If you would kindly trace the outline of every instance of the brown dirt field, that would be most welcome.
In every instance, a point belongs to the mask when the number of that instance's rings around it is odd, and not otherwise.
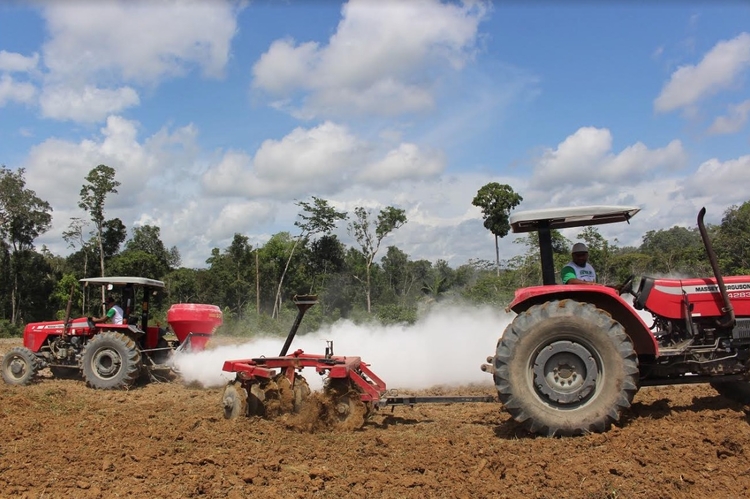
[[[125,392],[96,391],[75,380],[55,380],[44,376],[28,387],[12,387],[0,382],[0,497],[45,498],[101,498],[124,497],[173,498],[315,497],[452,498],[750,498],[750,409],[721,398],[707,385],[641,389],[622,422],[607,433],[570,438],[544,438],[527,435],[496,403],[425,405],[377,412],[361,430],[304,432],[283,418],[271,421],[255,418],[225,421],[220,404],[221,389],[204,389],[176,383],[152,384]],[[434,393],[495,394],[492,385],[430,391]],[[0,355],[21,341],[0,341]]]

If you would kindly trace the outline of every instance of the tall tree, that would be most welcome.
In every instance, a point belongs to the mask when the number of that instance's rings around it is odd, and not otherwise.
[[[180,264],[180,257],[178,249],[174,246],[168,250],[161,239],[160,230],[159,226],[153,226],[147,225],[133,227],[132,238],[126,242],[123,253],[139,251],[153,256],[158,263],[157,274],[157,279],[162,277]]]
[[[355,218],[349,225],[349,232],[359,244],[365,257],[365,289],[367,312],[371,314],[371,269],[375,257],[380,247],[382,240],[392,232],[404,225],[407,221],[405,210],[388,206],[379,212],[374,228],[372,227],[371,212],[362,207],[356,207],[354,212]]]
[[[510,211],[520,204],[523,198],[513,190],[511,186],[495,182],[491,182],[480,188],[472,202],[473,205],[481,208],[484,220],[484,227],[490,231],[495,237],[496,263],[497,275],[499,276],[500,270],[499,247],[499,238],[505,237],[508,233],[510,229],[509,219]]]
[[[85,178],[87,183],[83,184],[80,193],[80,200],[78,206],[89,213],[92,221],[95,226],[99,251],[101,276],[105,277],[105,266],[104,259],[105,255],[103,245],[103,232],[105,219],[104,212],[106,199],[109,194],[116,194],[120,182],[115,180],[115,170],[108,166],[101,164],[91,170]],[[104,287],[102,287],[102,301],[104,301]]]
[[[277,319],[280,306],[283,282],[296,249],[300,241],[308,239],[311,236],[318,234],[329,234],[335,227],[338,221],[346,218],[346,213],[337,211],[329,205],[327,200],[322,199],[312,196],[313,203],[299,202],[295,204],[303,209],[298,215],[299,220],[295,221],[295,226],[299,228],[300,232],[296,238],[290,252],[283,271],[280,278],[274,302],[273,317]]]
[[[0,169],[0,238],[12,251],[9,258],[10,268],[10,277],[12,281],[10,300],[11,316],[11,323],[15,325],[21,311],[22,298],[20,294],[19,279],[26,259],[33,251],[33,241],[41,234],[47,231],[51,224],[51,206],[37,196],[35,192],[25,187],[26,183],[24,177],[25,170],[21,168],[14,172],[3,166]]]

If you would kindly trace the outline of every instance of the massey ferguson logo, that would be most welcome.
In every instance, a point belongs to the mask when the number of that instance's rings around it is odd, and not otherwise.
[[[734,284],[729,284],[725,286],[727,291],[750,290],[750,283],[738,283]],[[719,290],[718,285],[710,285],[706,286],[694,286],[694,292],[718,292]]]

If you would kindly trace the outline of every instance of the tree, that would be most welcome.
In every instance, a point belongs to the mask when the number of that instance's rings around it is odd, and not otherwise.
[[[87,277],[88,263],[89,245],[85,238],[83,229],[88,225],[88,222],[78,217],[72,217],[67,231],[64,231],[62,237],[68,243],[68,247],[75,249],[78,245],[83,255],[83,274],[79,277],[83,278]]]
[[[22,270],[25,266],[25,262],[33,251],[33,241],[40,235],[48,230],[51,225],[51,205],[39,198],[34,191],[26,188],[24,176],[25,170],[21,168],[14,172],[3,166],[0,170],[0,238],[12,251],[9,257],[9,276],[12,282],[10,294],[11,324],[15,325],[21,311],[23,299],[20,295],[19,279]]]
[[[509,218],[510,211],[520,204],[523,198],[518,194],[509,185],[492,182],[481,187],[472,202],[473,205],[481,208],[484,221],[484,227],[490,231],[495,237],[497,275],[499,276],[500,270],[499,247],[499,238],[505,237],[508,233],[510,229]]]
[[[80,193],[80,200],[78,206],[89,213],[95,226],[99,251],[101,276],[105,277],[105,265],[104,260],[105,256],[103,244],[103,232],[105,219],[104,214],[104,208],[106,199],[108,194],[116,194],[120,182],[115,180],[115,170],[108,166],[101,164],[91,170],[85,178],[87,183],[82,186]],[[102,299],[102,303],[104,300],[105,288],[101,287]]]
[[[111,258],[117,254],[120,250],[120,245],[124,242],[127,237],[127,229],[119,218],[114,218],[104,222],[103,226],[102,241],[102,247],[105,259],[106,260]]]
[[[355,207],[355,219],[349,225],[349,232],[359,244],[365,257],[365,290],[367,306],[367,312],[371,314],[371,268],[375,257],[380,247],[382,240],[392,232],[404,225],[407,221],[405,210],[388,206],[379,212],[373,232],[370,212],[362,207]]]
[[[279,281],[274,302],[273,317],[277,319],[281,301],[281,293],[283,282],[295,251],[300,241],[305,240],[311,236],[318,234],[329,234],[335,227],[337,222],[346,218],[346,213],[336,211],[333,207],[329,206],[328,201],[312,196],[313,203],[303,202],[299,202],[295,204],[303,209],[298,215],[299,219],[293,224],[300,229],[300,233],[295,239]]]
[[[167,250],[161,239],[159,226],[146,225],[133,227],[133,235],[131,239],[126,242],[123,254],[133,252],[142,252],[151,256],[159,263],[154,269],[155,274],[152,278],[160,279],[174,268],[178,267],[180,262],[180,257],[179,252],[175,246]]]
[[[750,274],[750,249],[747,244],[750,239],[750,201],[738,206],[734,205],[725,211],[714,246],[723,272],[727,275],[745,275]]]

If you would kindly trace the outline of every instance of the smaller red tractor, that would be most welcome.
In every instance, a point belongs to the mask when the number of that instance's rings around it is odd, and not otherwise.
[[[118,389],[130,387],[140,378],[152,376],[157,372],[171,370],[170,358],[176,350],[202,351],[208,340],[222,322],[222,311],[214,305],[196,304],[174,304],[167,312],[168,329],[149,324],[149,305],[152,297],[165,286],[161,281],[138,277],[104,277],[81,279],[82,284],[106,286],[109,293],[120,292],[124,319],[122,324],[94,323],[91,318],[70,319],[70,305],[65,320],[27,324],[24,330],[22,347],[13,348],[0,361],[0,372],[5,382],[14,385],[26,385],[32,381],[40,369],[49,368],[55,377],[68,378],[82,375],[89,386],[98,389]],[[136,310],[136,299],[140,299],[140,310]]]
[[[714,276],[709,277],[673,279],[643,276],[634,290],[632,276],[616,290],[605,286],[556,284],[550,230],[623,221],[627,221],[639,211],[638,207],[587,206],[581,207],[517,212],[510,216],[511,229],[516,233],[538,231],[544,285],[518,289],[508,308],[518,314],[498,340],[495,353],[481,369],[492,373],[500,401],[511,416],[531,432],[551,436],[563,436],[606,431],[630,406],[635,393],[642,386],[708,383],[721,394],[736,401],[750,404],[750,276],[722,277],[703,221],[705,209],[700,210],[697,222]],[[648,325],[635,310],[650,312],[653,323]],[[630,293],[633,297],[632,307],[621,295]]]

